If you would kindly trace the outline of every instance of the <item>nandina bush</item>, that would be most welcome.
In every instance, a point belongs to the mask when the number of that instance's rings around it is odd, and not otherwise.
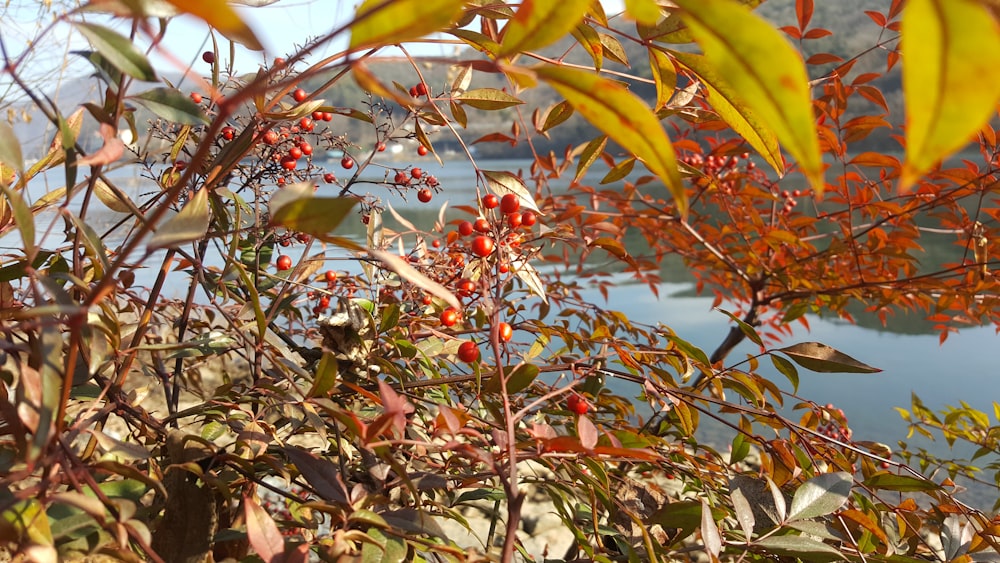
[[[20,56],[4,49],[4,106],[13,117],[27,99],[56,132],[41,150],[8,124],[0,125],[0,227],[10,247],[0,268],[0,306],[4,319],[0,536],[13,556],[48,561],[93,555],[166,561],[258,557],[266,561],[557,560],[902,560],[988,558],[998,545],[992,518],[962,501],[953,479],[995,480],[967,462],[891,448],[854,434],[842,410],[797,397],[799,370],[872,373],[878,369],[792,331],[819,310],[851,319],[852,306],[880,315],[915,309],[939,324],[942,341],[962,323],[998,323],[995,256],[997,143],[992,125],[1000,92],[1000,38],[995,7],[971,1],[915,0],[850,6],[877,27],[871,43],[854,52],[826,52],[832,32],[813,22],[813,1],[796,0],[793,20],[769,23],[732,0],[634,1],[610,20],[599,2],[364,1],[353,20],[277,60],[249,54],[260,42],[228,6],[168,1],[212,26],[213,46],[186,75],[183,89],[142,50],[171,36],[162,8],[142,1],[116,7],[115,17],[79,10],[52,13],[92,47],[74,55],[93,66],[97,95],[78,108],[56,103],[30,63],[57,28],[43,28]],[[589,286],[606,296],[628,276],[657,293],[662,262],[678,258],[732,320],[733,330],[711,354],[698,349],[666,324],[647,326],[585,298]],[[916,432],[974,443],[996,471],[997,434],[987,415],[964,406],[937,415],[915,399],[908,417]],[[389,205],[402,200],[429,208],[457,189],[428,172],[447,146],[476,169],[475,195],[441,208],[429,225]],[[528,553],[521,519],[527,504],[542,500],[564,527],[565,553]],[[451,60],[413,58],[406,48],[391,78],[379,54],[433,34],[464,48]],[[532,157],[526,170],[497,170],[474,154],[495,145]],[[955,256],[922,264],[919,239],[928,231],[954,239]],[[441,524],[448,519],[473,529],[483,542],[459,546]],[[697,431],[708,418],[729,429],[727,443],[705,441]],[[317,62],[307,55],[344,37],[349,48]],[[883,93],[898,84],[901,65],[906,114]],[[974,135],[978,152],[944,162]],[[745,338],[760,348],[750,356],[729,358]],[[253,56],[260,70],[246,76],[232,70]],[[600,160],[608,171],[598,182],[586,173]],[[99,131],[101,147],[88,147],[83,131]],[[469,521],[470,509],[485,510],[487,525]],[[907,154],[901,159],[876,148],[889,143]],[[761,361],[774,365],[781,383],[762,373]],[[403,160],[381,157],[398,146]],[[138,194],[124,183],[142,177]]]

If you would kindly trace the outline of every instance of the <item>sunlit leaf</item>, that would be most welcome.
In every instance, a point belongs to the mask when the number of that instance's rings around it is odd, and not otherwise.
[[[1000,25],[983,3],[972,0],[908,0],[904,11],[902,23],[903,83],[906,105],[906,161],[900,178],[900,187],[904,189],[943,158],[965,145],[995,112],[1000,92]]]
[[[706,550],[710,555],[713,560],[717,559],[722,550],[722,539],[720,533],[710,506],[706,500],[702,500],[702,507],[701,530],[702,538]]]
[[[935,490],[942,488],[938,484],[927,479],[915,477],[908,475],[901,475],[885,472],[881,472],[875,474],[864,480],[863,485],[867,488],[888,490],[900,492],[913,492]]]
[[[655,0],[625,0],[626,15],[631,18],[642,24],[652,25],[656,23],[660,16],[660,8]]]
[[[584,71],[551,65],[535,67],[538,75],[561,94],[576,110],[598,128],[629,151],[664,182],[674,196],[678,210],[683,214],[687,207],[686,193],[680,175],[673,146],[652,110],[640,99],[618,83]]]
[[[29,256],[33,255],[35,251],[35,244],[36,232],[35,228],[34,217],[29,207],[22,196],[22,192],[16,191],[4,184],[0,184],[0,188],[12,211],[14,220],[20,234],[24,252]]]
[[[277,192],[270,200],[271,224],[317,236],[327,235],[335,230],[352,209],[356,202],[354,198],[324,197],[315,196],[310,183],[302,183],[289,186]]]
[[[354,23],[351,28],[350,48],[356,49],[387,44],[396,44],[422,37],[433,32],[446,29],[463,15],[464,0],[400,0],[389,2],[382,0],[367,0],[358,7]]]
[[[418,288],[436,297],[440,298],[457,310],[463,309],[461,303],[453,293],[441,284],[429,278],[411,266],[407,261],[395,254],[377,249],[369,249],[368,252],[383,263],[387,268],[395,272],[404,280],[412,284]]]
[[[817,193],[821,193],[825,185],[823,181],[823,164],[814,120],[807,74],[800,54],[772,25],[734,0],[677,0],[677,4],[684,10],[684,19],[708,60],[718,74],[774,132],[785,149],[796,159],[803,173]]]
[[[762,547],[772,554],[798,558],[810,561],[824,561],[841,560],[843,556],[840,551],[829,545],[814,539],[804,536],[784,535],[786,536],[773,536],[754,542],[754,545]]]
[[[853,483],[852,476],[844,471],[819,475],[803,483],[795,492],[788,515],[788,519],[809,519],[833,513],[846,503]]]
[[[142,81],[153,82],[157,80],[154,69],[143,53],[129,39],[106,27],[92,23],[76,22],[75,27],[84,35],[94,48],[107,61],[120,71]]]
[[[228,38],[254,51],[261,51],[265,49],[254,33],[225,0],[166,0],[182,12],[193,15],[203,20]]]
[[[161,225],[149,241],[148,246],[150,250],[177,246],[181,244],[201,239],[207,232],[210,220],[210,213],[206,189],[200,189],[195,194],[184,206],[179,213]]]
[[[777,136],[745,101],[738,91],[725,82],[703,56],[689,53],[671,52],[672,56],[686,68],[696,75],[706,90],[705,98],[723,121],[735,132],[745,139],[778,174],[784,174],[785,170],[781,154]]]
[[[827,345],[816,342],[805,342],[775,350],[787,355],[797,364],[813,371],[827,373],[876,373],[883,370],[869,366]]]
[[[498,56],[506,56],[543,47],[555,42],[569,34],[584,17],[590,5],[590,0],[522,0],[514,16],[503,29],[503,36]]]
[[[522,208],[526,208],[539,213],[539,208],[527,188],[523,180],[518,176],[509,172],[503,171],[496,171],[482,170],[481,172],[486,181],[487,188],[496,195],[502,197],[509,193],[518,196]]]
[[[495,110],[507,108],[525,103],[520,100],[501,90],[494,88],[478,88],[474,90],[469,90],[454,98],[467,105],[477,109],[490,110]]]
[[[199,105],[177,89],[169,88],[157,88],[130,97],[144,106],[159,117],[172,122],[183,124],[207,124],[209,121],[202,111]]]
[[[247,538],[255,553],[266,563],[276,563],[284,560],[284,538],[271,516],[261,507],[253,496],[244,495],[243,500],[247,534]]]
[[[24,162],[20,143],[12,127],[6,121],[0,120],[0,163],[5,164],[9,168],[18,173],[23,173],[24,169]],[[0,177],[0,181],[6,182],[5,178]]]

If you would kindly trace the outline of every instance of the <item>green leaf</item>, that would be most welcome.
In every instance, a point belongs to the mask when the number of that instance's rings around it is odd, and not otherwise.
[[[797,557],[809,561],[817,561],[840,560],[844,558],[840,551],[829,545],[809,537],[801,536],[785,535],[787,536],[773,536],[757,541],[753,545],[765,548],[770,554],[789,557]]]
[[[574,109],[645,164],[647,168],[661,179],[673,194],[679,212],[686,213],[687,205],[686,193],[680,175],[673,146],[652,110],[640,99],[629,91],[621,84],[584,71],[551,65],[535,67],[536,73],[573,105]]]
[[[540,372],[539,367],[533,364],[525,363],[515,366],[506,366],[503,373],[507,376],[507,394],[514,394],[528,387],[536,379]],[[486,386],[485,390],[492,393],[499,393],[501,389],[501,383],[498,371],[489,381]]]
[[[208,230],[210,219],[210,214],[206,189],[200,189],[187,203],[178,214],[171,218],[159,227],[147,245],[150,250],[179,246],[181,244],[201,239]]]
[[[564,100],[552,106],[546,114],[545,120],[541,129],[544,133],[564,122],[572,116],[574,112],[572,105]]]
[[[209,119],[203,113],[199,105],[175,88],[157,88],[130,97],[144,106],[156,115],[168,121],[181,124],[196,125],[209,123]]]
[[[84,35],[94,48],[108,62],[122,72],[137,79],[148,82],[154,82],[158,79],[152,66],[143,53],[137,49],[132,41],[109,28],[95,24],[80,22],[74,22],[75,27]]]
[[[876,373],[883,370],[869,366],[827,345],[816,342],[806,342],[775,350],[786,354],[797,364],[813,371],[825,373]]]
[[[915,492],[922,491],[937,490],[941,488],[938,484],[926,479],[905,475],[899,475],[886,472],[880,472],[871,476],[862,483],[867,488],[888,490],[902,492]]]
[[[574,177],[574,181],[578,182],[586,173],[593,163],[599,159],[606,146],[608,138],[605,134],[592,140],[585,146],[580,154],[580,159],[578,163],[576,173]]]
[[[517,12],[504,28],[498,56],[502,57],[540,48],[556,42],[571,32],[586,14],[591,4],[590,0],[521,0]]]
[[[735,132],[745,139],[765,160],[775,171],[782,175],[785,171],[777,136],[748,104],[742,96],[719,76],[703,56],[689,53],[671,51],[671,56],[695,75],[706,89],[706,99],[722,120]]]
[[[847,502],[853,482],[852,476],[846,472],[836,472],[818,475],[802,484],[796,491],[793,497],[788,517],[790,520],[797,519],[809,519],[833,513]]]
[[[793,364],[784,358],[773,354],[769,354],[772,362],[776,369],[786,377],[793,386],[793,392],[797,393],[799,382],[799,376],[797,370]]]
[[[996,19],[984,3],[972,0],[908,0],[902,20],[902,48],[906,54],[903,60],[903,87],[906,103],[906,160],[900,177],[900,186],[903,190],[941,159],[964,146],[975,132],[995,113],[1000,91],[1000,32]]]
[[[465,0],[398,0],[388,3],[383,0],[367,0],[358,8],[354,24],[351,28],[350,48],[354,50],[369,47],[400,43],[419,38],[433,32],[445,29],[462,16]]]
[[[483,110],[498,110],[525,103],[523,101],[501,90],[493,88],[481,88],[467,91],[454,98],[472,107]]]
[[[339,371],[338,362],[333,352],[328,351],[324,351],[322,356],[316,368],[313,383],[306,395],[310,398],[324,395],[332,389],[336,384]]]
[[[763,342],[753,327],[736,316],[732,313],[723,309],[716,308],[717,310],[728,316],[731,320],[735,322],[743,334],[753,342],[759,346],[763,346]]]
[[[35,230],[34,217],[29,207],[22,196],[21,192],[12,189],[4,184],[0,183],[0,189],[10,205],[15,223],[20,234],[22,242],[24,246],[23,250],[26,256],[32,256],[35,252]]]
[[[20,174],[24,173],[24,162],[21,147],[18,138],[10,125],[5,121],[0,120],[0,162]],[[0,184],[7,181],[0,173]]]
[[[692,34],[703,50],[705,57],[719,75],[774,132],[785,148],[798,162],[802,172],[816,191],[821,194],[825,186],[823,179],[823,165],[812,108],[808,78],[802,58],[795,48],[769,23],[734,0],[677,0],[677,4],[684,10],[683,16]]]
[[[271,224],[285,227],[289,229],[317,236],[328,235],[337,227],[352,209],[357,200],[349,198],[327,197],[317,197],[313,195],[312,187],[306,183],[285,188],[274,195],[270,202]]]

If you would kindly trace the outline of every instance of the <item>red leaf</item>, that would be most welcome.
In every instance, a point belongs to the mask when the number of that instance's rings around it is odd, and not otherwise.
[[[887,22],[885,15],[879,12],[875,11],[864,11],[875,23],[881,27],[885,27]]]
[[[104,145],[97,151],[85,157],[80,158],[76,161],[78,166],[96,166],[109,164],[118,160],[124,154],[124,143],[118,136],[115,128],[107,124],[100,124],[100,133],[104,141]]]
[[[384,410],[386,416],[391,418],[392,422],[392,426],[397,430],[397,435],[402,436],[405,430],[407,423],[407,415],[415,411],[414,406],[406,400],[406,398],[397,393],[393,388],[383,381],[379,380],[379,391]]]
[[[801,36],[801,31],[797,28],[793,26],[784,26],[779,29],[784,32],[790,36],[795,39],[801,39],[802,35]]]
[[[277,563],[285,561],[284,540],[276,524],[270,516],[252,497],[244,495],[243,499],[244,505],[248,539],[254,551],[267,563]]]
[[[796,13],[800,29],[805,30],[809,23],[813,15],[814,7],[813,0],[796,0]]]
[[[803,38],[806,39],[817,39],[833,35],[833,32],[829,30],[821,28],[814,28],[804,33]]]
[[[809,57],[806,62],[808,65],[819,65],[843,62],[842,58],[829,53],[819,53]]]

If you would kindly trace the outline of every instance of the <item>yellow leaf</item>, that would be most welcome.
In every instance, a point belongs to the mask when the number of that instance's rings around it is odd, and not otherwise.
[[[559,40],[572,31],[586,14],[590,5],[589,0],[522,0],[515,15],[504,28],[499,56],[505,56],[540,48]]]
[[[631,18],[642,24],[651,25],[656,24],[660,16],[660,9],[655,0],[625,0],[626,14]]]
[[[777,137],[746,103],[738,92],[719,78],[702,56],[688,53],[671,52],[675,59],[686,68],[696,75],[706,90],[706,99],[721,119],[752,146],[779,175],[785,172]]]
[[[182,12],[197,16],[213,27],[228,38],[241,44],[250,50],[261,51],[265,49],[254,33],[225,0],[166,0]]]
[[[437,31],[443,31],[463,15],[464,0],[398,0],[390,2],[383,0],[366,0],[358,9],[351,30],[350,46],[352,50],[395,44],[419,38]]]
[[[965,145],[995,111],[1000,92],[1000,27],[990,11],[979,2],[971,0],[909,0],[904,11],[902,25],[902,47],[906,54],[903,61],[903,87],[906,103],[906,160],[901,174],[900,188],[905,189],[940,160]]]
[[[824,187],[822,161],[813,113],[807,75],[801,55],[771,24],[754,14],[740,3],[733,0],[677,0],[692,35],[702,48],[705,58],[720,78],[742,97],[745,103],[776,136],[783,146],[795,159],[814,190],[821,194]]]
[[[640,99],[620,84],[588,72],[550,65],[535,67],[536,74],[557,91],[585,118],[631,153],[664,182],[673,195],[679,212],[685,213],[687,206],[686,196],[680,175],[673,146],[653,111]]]

